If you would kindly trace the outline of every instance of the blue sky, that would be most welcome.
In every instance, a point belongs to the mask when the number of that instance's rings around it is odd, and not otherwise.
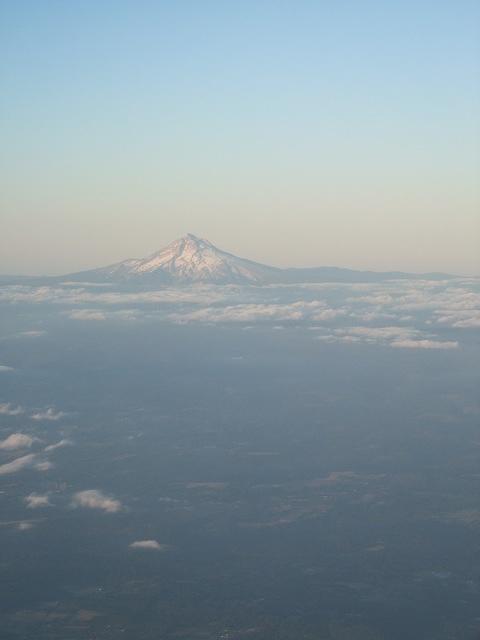
[[[467,1],[371,2],[255,1],[236,2],[59,1],[25,2],[0,2],[1,46],[2,223],[0,273],[61,273],[149,253],[188,231],[205,237],[228,250],[256,259],[281,265],[333,265],[375,269],[444,270],[480,274],[479,243],[479,3]]]

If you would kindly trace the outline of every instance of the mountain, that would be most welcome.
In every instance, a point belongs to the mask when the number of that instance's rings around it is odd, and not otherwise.
[[[190,283],[199,282],[217,284],[260,284],[277,279],[282,270],[241,258],[217,248],[207,240],[201,239],[191,234],[187,235],[173,242],[163,249],[145,258],[131,259],[102,268],[70,275],[69,278],[128,282],[159,283]]]
[[[306,282],[369,282],[399,278],[418,278],[441,279],[452,277],[445,274],[430,273],[426,274],[411,274],[400,272],[385,272],[359,271],[334,267],[302,268],[291,268],[283,269],[262,264],[239,257],[219,249],[207,240],[198,238],[192,234],[188,234],[145,258],[130,259],[101,268],[68,275],[69,280],[101,281],[141,285],[202,283],[219,284],[290,284]]]

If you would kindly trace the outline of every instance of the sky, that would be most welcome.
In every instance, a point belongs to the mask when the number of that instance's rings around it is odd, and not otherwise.
[[[383,270],[433,271],[480,275],[480,203],[479,46],[480,3],[468,0],[363,0],[310,0],[179,1],[115,0],[68,2],[57,0],[0,0],[0,138],[0,274],[60,274],[147,255],[189,231],[241,256],[280,266],[337,266]]]

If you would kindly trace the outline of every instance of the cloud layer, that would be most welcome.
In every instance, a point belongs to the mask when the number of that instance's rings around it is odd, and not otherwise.
[[[310,283],[291,285],[249,286],[226,286],[200,285],[144,291],[115,290],[114,286],[100,287],[82,283],[63,283],[57,286],[42,286],[17,285],[0,287],[0,301],[6,304],[27,303],[34,305],[49,303],[49,313],[59,313],[76,322],[162,322],[178,324],[231,325],[280,327],[287,326],[326,329],[320,339],[331,342],[379,344],[406,349],[430,349],[455,350],[480,324],[480,280],[473,277],[443,280],[407,279],[359,283]],[[59,420],[57,412],[52,408],[34,414],[34,420]],[[4,372],[12,368],[3,365]]]

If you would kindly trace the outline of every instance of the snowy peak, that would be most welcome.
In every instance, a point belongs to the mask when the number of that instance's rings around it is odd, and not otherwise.
[[[264,282],[269,276],[277,271],[275,268],[250,261],[233,255],[219,249],[207,240],[199,238],[192,234],[188,234],[176,240],[164,248],[143,259],[132,259],[94,271],[96,275],[116,280],[123,280],[173,282],[187,283],[198,282],[225,284],[243,284]]]
[[[191,234],[189,234],[173,242],[165,248],[140,261],[134,270],[138,273],[149,273],[161,268],[174,275],[192,275],[210,272],[222,264],[221,252],[208,241],[198,238]]]

